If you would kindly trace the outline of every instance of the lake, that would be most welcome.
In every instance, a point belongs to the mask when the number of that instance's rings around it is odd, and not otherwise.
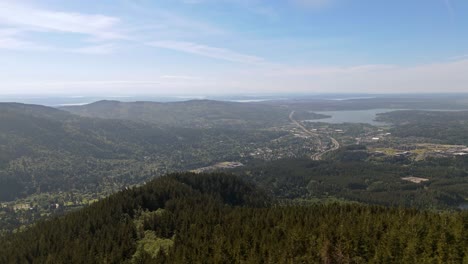
[[[388,125],[384,122],[379,122],[375,121],[377,114],[386,113],[388,112],[401,110],[403,109],[370,109],[368,110],[352,110],[330,111],[325,111],[313,112],[316,113],[331,116],[330,118],[319,119],[315,120],[305,120],[308,122],[320,122],[337,124],[342,123],[365,123],[377,126]]]

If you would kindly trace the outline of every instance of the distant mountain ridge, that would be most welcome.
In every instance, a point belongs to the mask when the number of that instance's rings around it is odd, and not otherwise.
[[[160,125],[180,126],[191,127],[231,127],[268,126],[274,124],[283,124],[288,122],[288,109],[279,106],[269,105],[258,103],[243,103],[208,100],[192,100],[180,102],[147,102],[143,101],[133,102],[124,102],[103,100],[86,105],[60,107],[62,109],[81,116],[94,117],[110,119],[121,119],[148,122]]]
[[[23,115],[27,115],[35,117],[53,118],[58,119],[62,119],[70,116],[69,112],[54,108],[41,105],[27,104],[12,102],[8,103],[0,103],[0,115],[4,116],[8,113],[14,113]]]

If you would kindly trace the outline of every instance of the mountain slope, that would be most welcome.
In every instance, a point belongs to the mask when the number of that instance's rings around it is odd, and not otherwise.
[[[395,126],[390,131],[395,135],[403,138],[410,137],[417,137],[424,138],[426,142],[430,141],[439,143],[456,144],[461,144],[468,145],[468,111],[418,111],[404,110],[402,111],[398,111],[390,112],[378,115],[378,120],[391,123]]]
[[[168,171],[192,169],[209,165],[213,162],[238,159],[240,155],[234,150],[240,146],[253,146],[267,142],[281,134],[267,131],[257,132],[241,130],[163,127],[126,120],[112,120],[82,117],[60,110],[41,106],[4,103],[0,105],[0,178],[0,201],[8,200],[36,193],[76,190],[85,190],[92,192],[113,191],[127,185],[140,183],[158,174],[164,174]]]
[[[434,213],[405,209],[391,209],[382,207],[355,205],[271,206],[269,200],[253,186],[233,176],[222,174],[176,174],[157,179],[144,186],[121,192],[81,210],[53,220],[41,223],[24,232],[6,237],[0,241],[0,263],[206,263],[434,263],[463,263],[468,261],[468,213]]]
[[[102,120],[83,118],[56,109],[38,106],[11,104],[0,104],[0,121],[2,125],[0,129],[0,179],[3,183],[13,181],[24,187],[21,193],[32,193],[40,189],[44,191],[81,187],[88,185],[95,185],[97,180],[91,171],[93,167],[99,166],[99,161],[105,163],[114,160],[121,160],[134,159],[151,150],[156,145],[162,148],[171,142],[177,141],[177,137],[174,133],[149,126],[129,122]],[[0,199],[11,199],[18,195],[10,194],[10,197],[0,197]],[[9,189],[9,184],[0,184],[5,190]],[[9,196],[9,193],[1,191],[2,196]]]
[[[226,102],[206,100],[193,100],[191,101],[166,103],[148,102],[133,102],[101,101],[87,105],[63,107],[63,109],[82,116],[95,117],[110,119],[124,119],[128,120],[149,122],[161,125],[197,127],[247,127],[270,126],[274,124],[283,124],[288,122],[288,110],[277,106],[272,106],[261,104]]]

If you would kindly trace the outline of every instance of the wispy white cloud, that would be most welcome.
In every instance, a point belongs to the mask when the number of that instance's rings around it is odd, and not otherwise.
[[[192,54],[223,60],[227,61],[244,63],[251,64],[256,64],[265,62],[264,59],[256,56],[248,55],[236,52],[228,49],[208,46],[195,43],[191,42],[173,41],[153,41],[146,44],[153,47],[168,49],[182,52]]]
[[[94,38],[106,40],[107,39],[120,39],[125,37],[120,31],[118,26],[120,21],[118,18],[104,15],[94,15],[78,13],[53,11],[39,8],[28,5],[21,4],[16,1],[2,1],[0,4],[0,24],[18,28],[27,31],[50,32],[58,32],[83,34]]]
[[[88,54],[109,54],[115,51],[119,41],[125,40],[143,44],[148,36],[157,35],[161,36],[168,35],[176,37],[186,37],[192,34],[224,34],[224,31],[215,26],[185,17],[166,10],[155,8],[149,9],[132,1],[126,1],[124,6],[135,13],[139,18],[136,25],[125,24],[119,17],[97,14],[91,14],[57,11],[35,6],[19,1],[0,1],[0,49],[66,52]],[[187,46],[180,42],[175,45],[179,50],[183,49],[190,52],[222,59],[239,61],[254,60],[252,56],[246,56],[227,50],[198,45]],[[58,43],[49,43],[45,45],[36,43],[39,37],[48,33],[57,33],[81,35],[85,38],[76,44],[76,48],[65,47]],[[32,33],[37,33],[33,40],[28,39],[32,37]],[[90,45],[90,41],[97,44]],[[43,40],[48,41],[47,36]]]
[[[12,28],[0,28],[0,49],[21,50],[47,50],[49,47],[39,44],[28,41],[22,40],[20,37],[23,32],[21,30]]]
[[[42,45],[36,43],[25,41],[12,37],[1,37],[0,35],[0,49],[19,50],[40,50],[45,51],[43,50],[47,50],[50,48],[48,46]]]
[[[134,24],[124,23],[119,17],[107,15],[57,11],[39,6],[23,1],[0,1],[0,49],[66,52],[89,54],[109,54],[115,51],[118,43],[122,40],[142,44],[151,36],[155,37],[168,36],[179,38],[186,38],[192,35],[197,36],[208,34],[220,35],[225,33],[224,30],[210,24],[206,23],[159,8],[148,8],[133,1],[124,1],[124,7],[138,17]],[[184,49],[188,52],[196,53],[221,59],[241,61],[254,60],[253,56],[245,56],[228,50],[218,49],[200,45],[193,45],[189,47],[180,42],[174,48]],[[76,48],[65,47],[47,38],[47,33],[53,33],[72,34],[85,37],[80,41],[75,43]],[[37,43],[38,40],[43,40],[46,44]],[[93,42],[97,44],[88,45]]]
[[[68,53],[75,53],[93,55],[105,55],[113,53],[116,49],[115,45],[111,44],[107,44],[87,46],[76,48],[62,48],[45,45],[33,42],[25,41],[17,38],[11,37],[0,37],[0,49],[22,51],[32,51],[51,52],[49,51]]]
[[[313,66],[312,61],[303,66],[292,66],[293,62],[273,63],[275,59],[286,61],[295,61],[284,56],[263,58],[253,53],[230,49],[224,43],[241,38],[233,32],[229,32],[212,23],[207,23],[202,19],[161,8],[148,8],[136,1],[129,0],[115,10],[124,10],[120,19],[117,11],[110,15],[59,11],[27,3],[39,4],[39,1],[0,0],[0,49],[64,52],[83,54],[110,54],[125,46],[123,41],[132,41],[133,46],[143,45],[226,61],[241,63],[243,67],[227,67],[209,68],[213,65],[203,65],[198,69],[194,69],[192,61],[186,65],[177,65],[176,69],[171,68],[169,72],[159,72],[165,62],[156,63],[147,69],[139,68],[129,72],[126,80],[124,70],[107,67],[105,71],[97,71],[91,74],[83,65],[62,70],[49,69],[43,73],[34,69],[28,72],[21,68],[9,71],[6,65],[0,73],[1,84],[0,93],[9,88],[13,92],[20,89],[41,92],[46,88],[50,91],[73,89],[78,92],[82,89],[92,92],[98,88],[110,92],[126,89],[130,93],[139,91],[144,92],[172,91],[179,92],[195,90],[205,91],[218,91],[221,83],[225,91],[286,91],[291,90],[308,92],[399,92],[404,91],[423,92],[446,91],[465,91],[468,83],[468,55],[453,57],[439,63],[420,65],[410,67],[382,64],[368,64],[349,66],[336,65],[326,66]],[[248,44],[254,51],[266,45],[278,47],[285,47],[297,57],[301,51],[311,51],[321,45],[331,50],[330,40],[323,40],[324,44],[315,44],[305,43],[306,38],[296,36],[281,42],[264,39],[256,45]],[[262,13],[266,16],[276,14],[281,15],[281,11],[269,8],[270,2],[266,0],[185,0],[192,4],[228,2],[245,11]],[[338,0],[284,0],[297,6],[318,9],[338,3]],[[56,33],[73,35],[73,47],[68,46],[57,40]],[[33,81],[21,84],[21,80],[39,80],[44,75],[52,81]],[[443,0],[449,12],[454,13],[450,0]],[[69,81],[75,79],[80,80],[88,78],[92,81]],[[54,73],[57,79],[66,78],[62,81],[54,81]],[[29,62],[25,61],[22,65],[30,66]],[[7,85],[6,80],[9,78],[12,82]],[[16,83],[11,73],[16,74]],[[261,51],[266,54],[275,52]],[[78,63],[87,63],[81,59]],[[53,35],[49,40],[48,34]],[[75,42],[77,36],[80,41]],[[246,46],[244,41],[241,45]]]
[[[116,48],[114,44],[105,44],[91,45],[75,48],[66,48],[56,47],[35,42],[23,40],[24,31],[17,29],[13,29],[9,28],[7,29],[0,29],[0,49],[16,50],[39,51],[45,51],[68,52],[72,53],[93,54],[109,54],[113,52]]]
[[[99,44],[91,46],[87,44],[77,48],[72,48],[62,47],[58,44],[47,43],[47,37],[43,43],[38,42],[38,36],[50,33],[56,33],[82,35],[88,41],[108,42],[127,38],[126,34],[122,33],[120,19],[110,16],[69,12],[63,12],[48,10],[23,3],[19,1],[0,1],[0,49],[36,51],[45,51],[68,52],[92,54],[103,54],[112,52],[113,48],[113,44]],[[32,33],[40,34],[32,39]]]

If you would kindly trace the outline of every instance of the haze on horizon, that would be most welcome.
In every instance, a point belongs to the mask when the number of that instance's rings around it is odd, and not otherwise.
[[[255,93],[415,93],[467,92],[468,83],[468,2],[463,0],[420,0],[408,1],[287,0],[277,1],[255,0],[160,0],[118,1],[0,0],[0,94],[190,94]]]

